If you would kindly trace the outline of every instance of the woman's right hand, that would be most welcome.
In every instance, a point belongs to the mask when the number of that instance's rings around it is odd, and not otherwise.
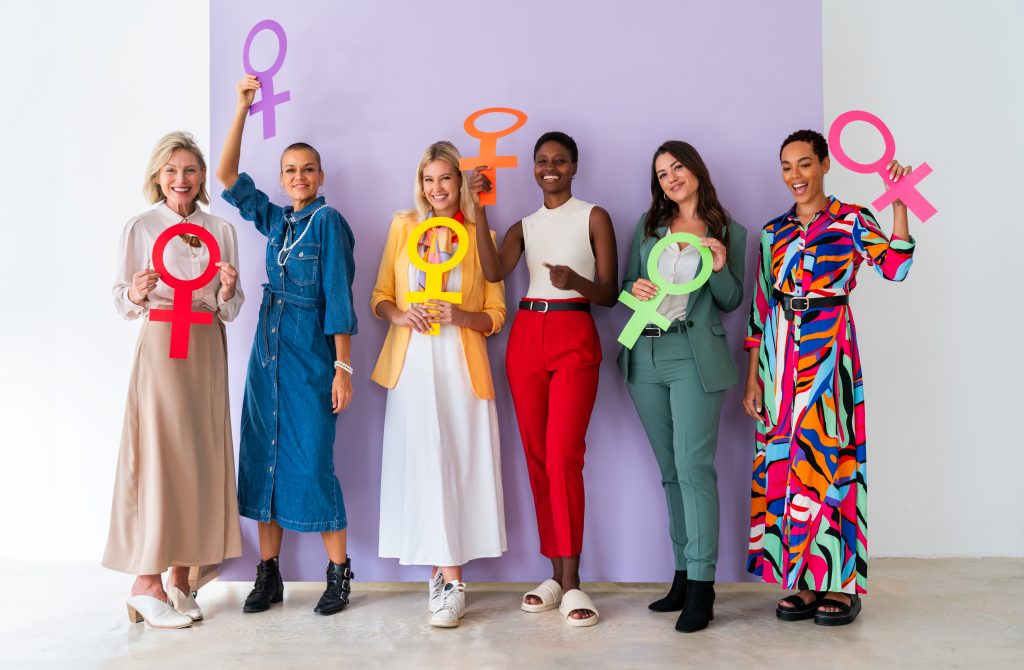
[[[128,291],[128,297],[131,302],[141,306],[149,294],[156,286],[160,274],[153,270],[148,268],[135,272],[132,277],[132,281]]]
[[[416,331],[425,334],[429,333],[431,329],[431,325],[428,319],[428,311],[423,305],[417,304],[411,304],[408,310],[398,312],[391,320],[393,326],[410,327]]]
[[[478,208],[480,205],[480,192],[490,192],[492,188],[491,181],[482,173],[489,168],[486,166],[479,166],[471,173],[469,184],[469,189],[474,203]]]
[[[248,74],[236,85],[238,97],[238,107],[248,109],[252,105],[256,91],[260,89],[260,83],[256,75]]]
[[[748,416],[759,421],[764,421],[763,410],[763,391],[757,379],[753,379],[748,381],[742,402],[743,409]]]
[[[658,291],[658,287],[652,282],[646,279],[638,278],[634,283],[631,292],[634,297],[641,301],[646,301],[654,297]]]

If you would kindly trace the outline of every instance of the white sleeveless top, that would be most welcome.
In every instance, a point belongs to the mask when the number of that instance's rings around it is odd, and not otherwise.
[[[522,221],[526,259],[530,280],[527,297],[537,299],[562,299],[582,297],[578,292],[558,289],[551,284],[549,270],[544,264],[568,266],[581,276],[589,280],[594,280],[596,273],[596,262],[591,246],[589,230],[590,215],[594,205],[573,197],[558,208],[550,209],[543,206],[535,213],[526,217]]]

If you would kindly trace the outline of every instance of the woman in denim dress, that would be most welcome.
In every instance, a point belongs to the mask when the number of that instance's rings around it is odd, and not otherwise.
[[[244,612],[264,611],[284,596],[278,561],[283,529],[321,533],[328,555],[327,588],[314,610],[321,614],[336,614],[348,604],[352,574],[346,551],[346,515],[342,492],[332,466],[336,416],[351,400],[350,336],[358,331],[350,288],[354,276],[353,233],[344,218],[316,194],[324,179],[318,152],[303,142],[289,146],[281,157],[281,183],[293,204],[283,208],[272,203],[247,174],[237,172],[245,120],[260,82],[249,74],[237,86],[238,104],[216,174],[226,189],[222,195],[267,238],[266,266],[268,278],[263,294],[257,330],[248,368],[241,425],[238,489],[240,514],[258,521],[261,557],[254,588],[245,601]]]

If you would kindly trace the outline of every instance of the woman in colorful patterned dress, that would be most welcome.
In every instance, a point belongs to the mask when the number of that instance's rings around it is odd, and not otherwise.
[[[750,540],[747,571],[798,592],[779,601],[776,616],[787,621],[814,619],[820,625],[850,624],[861,610],[859,594],[866,593],[866,454],[862,379],[854,322],[847,302],[861,264],[866,263],[887,280],[903,281],[911,265],[915,241],[910,238],[905,204],[895,200],[892,239],[887,239],[869,209],[824,195],[823,182],[830,165],[825,137],[814,131],[800,130],[785,138],[780,153],[782,176],[796,203],[788,212],[766,224],[761,232],[758,277],[745,346],[751,356],[743,405],[747,414],[758,420],[756,452],[753,467]],[[912,170],[893,160],[887,168],[895,181]]]

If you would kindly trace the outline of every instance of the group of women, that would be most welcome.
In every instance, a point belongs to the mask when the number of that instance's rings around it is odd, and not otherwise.
[[[122,236],[114,303],[125,318],[146,317],[140,332],[128,395],[104,566],[137,575],[128,603],[129,618],[158,627],[186,627],[203,616],[188,584],[188,567],[216,564],[241,554],[238,513],[258,521],[260,564],[243,612],[264,612],[284,597],[279,558],[284,529],[321,533],[327,554],[326,587],[314,611],[333,615],[348,605],[354,574],[346,549],[346,511],[333,463],[335,421],[352,399],[350,339],[358,331],[352,295],[354,236],[346,220],[317,193],[325,178],[318,152],[306,143],[291,144],[280,157],[280,182],[292,205],[280,208],[239,167],[242,131],[259,82],[249,75],[237,85],[238,103],[216,173],[228,202],[266,238],[266,279],[246,377],[236,495],[223,323],[237,317],[244,298],[237,282],[237,245],[232,225],[199,209],[207,201],[205,159],[189,135],[173,132],[159,141],[146,172],[145,191],[154,208],[128,221]],[[412,207],[393,218],[369,307],[390,326],[371,378],[388,389],[383,438],[379,555],[431,568],[428,586],[429,623],[454,628],[467,611],[462,567],[475,558],[500,556],[506,549],[499,433],[485,338],[501,330],[507,316],[502,282],[525,255],[530,278],[507,340],[506,368],[534,498],[541,552],[552,563],[552,575],[522,597],[520,608],[535,613],[557,608],[568,626],[594,626],[600,612],[579,584],[583,538],[585,436],[596,397],[601,349],[590,306],[614,306],[619,289],[615,232],[606,210],[572,196],[579,149],[569,135],[550,131],[534,147],[534,176],[544,198],[540,209],[512,225],[499,245],[479,195],[492,189],[483,167],[464,175],[457,149],[447,141],[429,146],[417,166]],[[782,177],[796,204],[761,230],[756,288],[744,347],[751,352],[742,407],[757,422],[748,571],[792,591],[775,608],[779,619],[840,626],[856,619],[866,585],[865,450],[862,380],[848,296],[865,261],[887,279],[903,280],[914,249],[903,204],[895,202],[893,235],[887,238],[869,210],[824,195],[829,150],[821,134],[804,129],[787,137],[780,150]],[[700,631],[712,621],[719,521],[715,455],[724,391],[740,381],[720,317],[743,303],[746,231],[723,208],[703,159],[689,143],[669,140],[653,152],[650,205],[634,231],[623,288],[644,302],[660,291],[647,272],[652,249],[667,234],[685,232],[698,237],[713,261],[708,282],[689,294],[665,296],[656,308],[671,326],[650,325],[617,359],[662,474],[676,571],[669,593],[648,606],[658,612],[679,611],[676,630]],[[191,324],[188,359],[168,359],[171,323],[149,318],[150,310],[170,307],[174,294],[153,268],[152,246],[163,230],[184,220],[204,228],[221,248],[220,270],[208,286],[192,293],[192,310],[212,313],[213,325]],[[164,267],[182,280],[201,275],[211,251],[189,234],[166,245]],[[654,262],[664,280],[681,285],[702,272],[701,248],[671,243]],[[462,299],[410,302],[409,294],[428,288],[423,266],[456,259],[441,276],[442,297],[458,292]],[[897,180],[911,170],[892,161],[891,177]]]

